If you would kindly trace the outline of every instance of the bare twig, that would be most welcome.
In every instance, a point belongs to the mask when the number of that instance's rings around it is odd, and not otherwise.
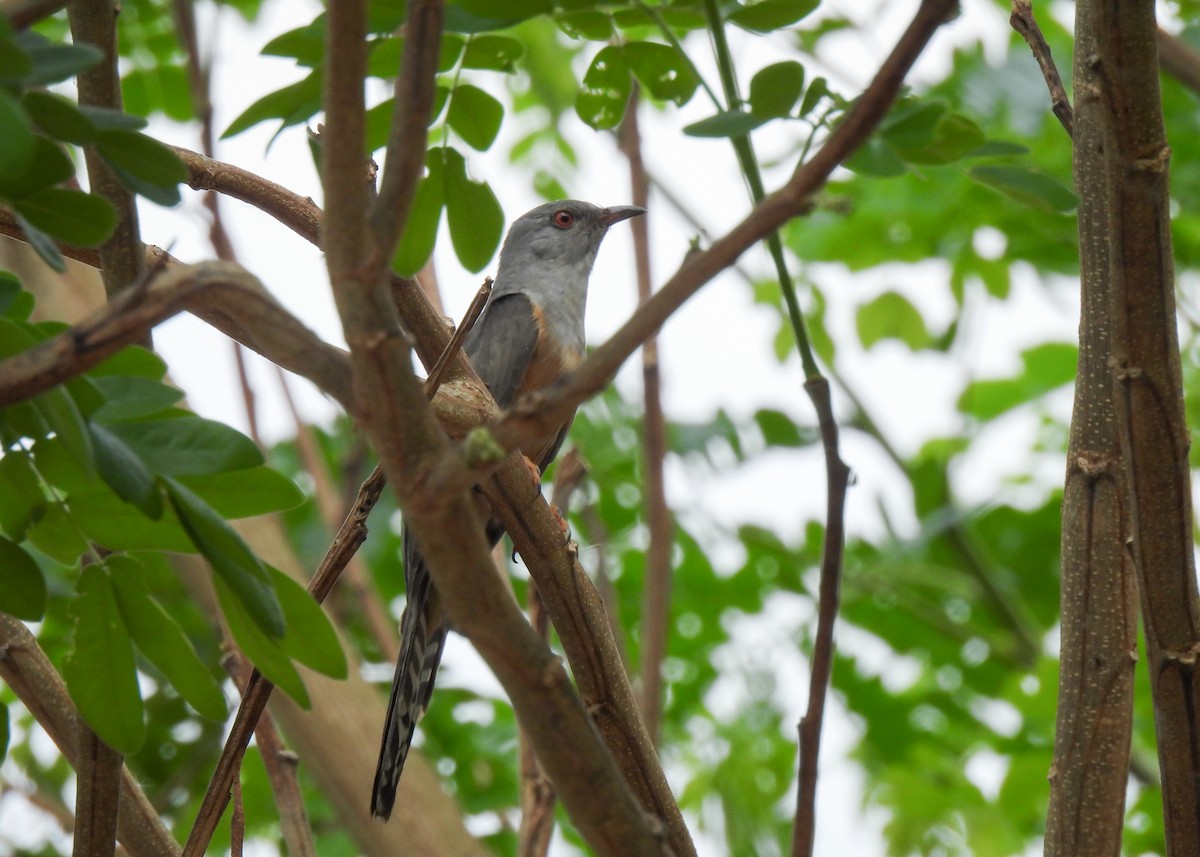
[[[281,832],[290,857],[316,857],[316,851],[297,776],[297,760],[294,754],[286,749],[269,713],[264,712],[255,728],[256,741],[280,815]],[[253,669],[240,652],[232,650],[223,663],[241,691],[245,692]],[[235,781],[235,789],[241,785]]]
[[[1027,42],[1041,70],[1051,97],[1052,111],[1070,136],[1073,132],[1073,116],[1071,106],[1048,44],[1035,19],[1030,0],[1013,0],[1009,23]]]
[[[807,381],[805,387],[817,410],[826,464],[827,492],[826,527],[819,587],[817,630],[812,657],[807,710],[799,725],[799,767],[796,817],[793,834],[792,857],[811,857],[816,825],[815,800],[821,731],[827,691],[832,671],[834,646],[833,633],[839,607],[844,535],[844,509],[850,471],[838,454],[838,429],[833,414],[828,381],[824,377]]]
[[[463,321],[454,332],[449,342],[429,373],[425,384],[427,396],[432,397],[443,381],[446,371],[452,360],[458,356],[468,335],[483,311],[492,290],[493,280],[487,277],[469,306]]]
[[[673,524],[665,493],[664,463],[666,454],[666,427],[661,398],[661,374],[659,370],[657,335],[650,335],[642,345],[643,403],[642,457],[645,512],[649,538],[645,559],[645,576],[642,618],[641,673],[641,708],[647,731],[655,745],[659,742],[662,713],[662,664],[666,654],[668,632],[670,627],[671,555]],[[629,161],[633,204],[648,208],[648,180],[642,157],[638,115],[639,97],[635,88],[619,131],[620,146]],[[647,301],[652,294],[648,218],[636,218],[631,224],[635,256],[639,304]]]

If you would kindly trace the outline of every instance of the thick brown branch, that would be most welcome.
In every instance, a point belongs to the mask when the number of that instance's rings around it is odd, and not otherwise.
[[[135,291],[131,291],[101,309],[83,323],[0,363],[0,407],[26,398],[87,370],[126,345],[139,341],[152,326],[185,309],[287,369],[308,378],[352,412],[356,406],[344,352],[320,340],[276,302],[255,278],[237,266],[218,261],[192,266],[174,266]]]
[[[205,156],[187,149],[173,146],[172,150],[180,157],[189,172],[188,185],[196,190],[212,191],[243,201],[264,212],[312,243],[318,243],[321,217],[321,209],[309,198],[303,197],[276,183],[241,168]]]

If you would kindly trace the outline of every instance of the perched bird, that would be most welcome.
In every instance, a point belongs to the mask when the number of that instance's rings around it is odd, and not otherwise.
[[[567,200],[543,204],[514,221],[502,248],[493,290],[480,318],[464,344],[464,350],[500,407],[506,408],[522,395],[549,385],[578,365],[584,354],[584,316],[589,276],[600,245],[610,225],[646,212],[638,206],[599,207],[582,201]],[[448,620],[419,551],[406,530],[402,533],[407,601],[401,621],[401,648],[390,696],[372,796],[371,815],[387,820],[393,809],[399,780],[416,725],[428,707],[449,628]],[[560,428],[522,449],[523,454],[542,470],[552,462],[571,424],[570,418]],[[496,520],[487,524],[487,535],[494,546],[504,531]]]

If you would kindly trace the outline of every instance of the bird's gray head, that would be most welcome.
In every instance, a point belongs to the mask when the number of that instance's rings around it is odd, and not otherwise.
[[[511,227],[501,252],[496,281],[498,286],[545,277],[558,280],[580,278],[585,282],[594,262],[597,251],[608,229],[612,224],[645,213],[645,209],[635,206],[618,206],[603,208],[579,200],[563,200],[540,205],[516,220]]]

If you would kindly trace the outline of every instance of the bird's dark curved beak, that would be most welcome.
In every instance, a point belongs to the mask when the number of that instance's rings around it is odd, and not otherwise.
[[[603,209],[600,216],[600,221],[607,227],[633,217],[646,214],[646,209],[639,206],[626,205],[624,206],[615,206]]]

